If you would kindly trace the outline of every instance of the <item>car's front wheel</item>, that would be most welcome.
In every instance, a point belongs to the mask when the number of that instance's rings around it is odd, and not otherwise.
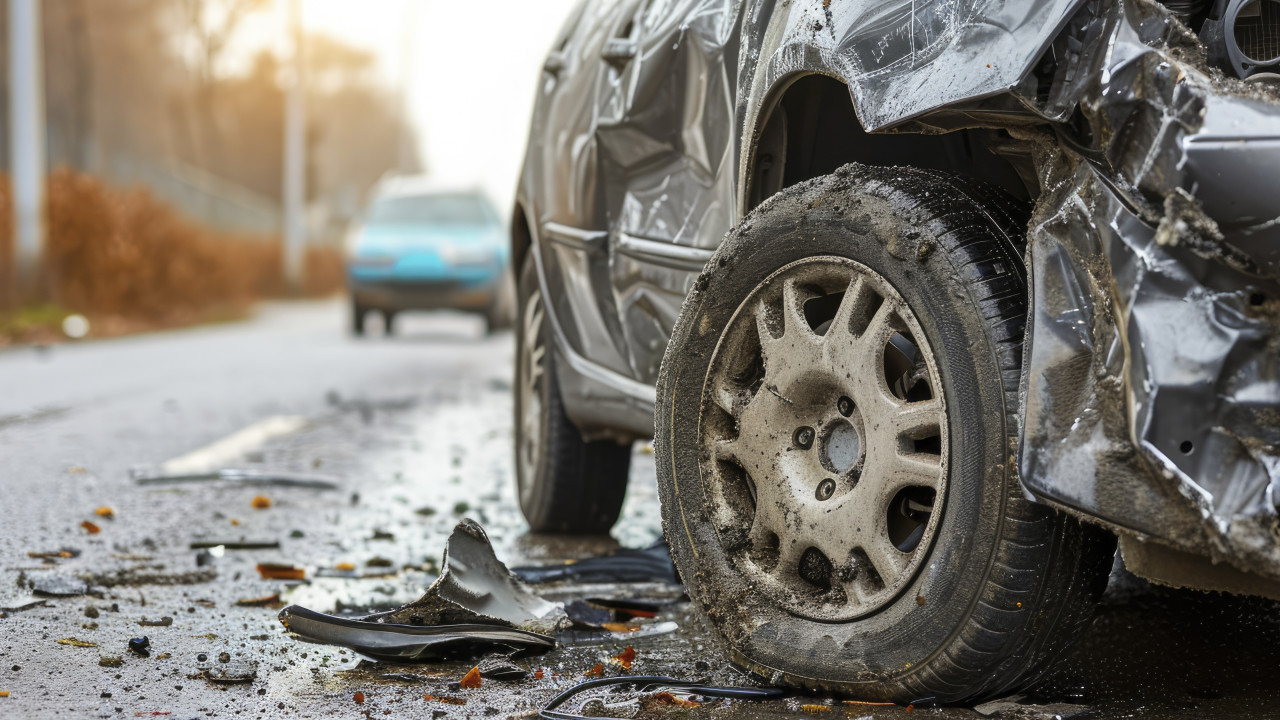
[[[531,252],[522,265],[518,286],[519,314],[516,327],[515,438],[517,488],[520,507],[533,532],[575,533],[607,533],[620,515],[630,467],[630,446],[608,440],[586,441],[565,412],[557,379],[550,324]]]
[[[952,702],[1008,691],[1044,663],[1088,612],[1105,583],[1114,541],[1110,536],[1024,498],[1019,486],[1014,458],[1027,283],[1014,240],[1021,231],[999,192],[943,173],[851,166],[834,175],[790,188],[752,212],[718,249],[687,300],[665,355],[657,392],[656,452],[664,523],[678,568],[696,602],[737,663],[775,682],[898,702]]]

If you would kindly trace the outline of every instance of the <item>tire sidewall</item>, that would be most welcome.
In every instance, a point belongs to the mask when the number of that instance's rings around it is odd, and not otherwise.
[[[516,351],[513,410],[514,414],[514,471],[516,478],[517,499],[525,516],[529,518],[540,518],[545,510],[541,507],[549,493],[546,485],[549,420],[547,416],[550,406],[554,372],[547,328],[549,320],[545,315],[546,302],[544,297],[544,318],[540,329],[542,345],[545,349],[543,361],[543,377],[537,392],[541,397],[543,418],[540,424],[540,436],[536,440],[537,453],[531,468],[531,477],[525,477],[520,456],[521,448],[526,439],[524,435],[524,411],[521,387],[526,366],[530,361],[526,349],[524,313],[530,299],[541,291],[531,250],[521,265],[517,286],[518,301],[516,307],[515,329]]]
[[[949,258],[924,228],[896,211],[891,200],[856,189],[827,188],[823,178],[813,186],[773,197],[734,230],[711,259],[686,302],[668,348],[659,380],[655,431],[664,526],[678,566],[693,597],[740,665],[775,682],[887,697],[886,683],[925,671],[971,614],[991,570],[1006,498],[1017,488],[1011,472],[1002,375],[978,306],[971,298]],[[918,318],[938,366],[948,413],[948,485],[941,522],[917,574],[887,607],[848,623],[823,623],[791,616],[764,597],[753,594],[722,549],[711,523],[701,478],[699,408],[707,372],[719,338],[741,304],[770,274],[794,261],[821,255],[845,257],[866,265],[891,283]],[[804,668],[804,673],[784,674],[781,668]],[[933,252],[920,251],[932,241]]]

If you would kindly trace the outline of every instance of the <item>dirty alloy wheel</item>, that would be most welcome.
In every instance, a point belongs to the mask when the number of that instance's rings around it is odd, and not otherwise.
[[[555,370],[555,355],[551,342],[551,330],[531,251],[522,265],[518,286],[519,311],[516,324],[515,439],[517,490],[521,509],[533,532],[597,534],[608,532],[619,516],[626,489],[630,463],[630,446],[608,440],[586,441],[565,413]]]
[[[997,190],[968,179],[926,171],[848,166],[835,174],[787,189],[749,214],[718,249],[687,299],[666,353],[658,385],[655,439],[664,528],[691,596],[737,664],[775,683],[896,702],[947,702],[994,696],[1018,686],[1064,646],[1103,590],[1115,545],[1111,535],[1023,498],[1014,463],[1018,393],[1027,291],[1017,240],[1026,224],[1016,204]]]

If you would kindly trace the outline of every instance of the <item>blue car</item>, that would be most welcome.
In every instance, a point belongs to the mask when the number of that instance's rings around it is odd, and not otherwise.
[[[482,314],[490,331],[509,325],[510,301],[506,290],[508,253],[504,223],[487,198],[478,191],[433,189],[412,178],[384,182],[353,236],[347,263],[349,289],[352,300],[352,332],[363,336],[369,311],[382,312],[387,335],[394,333],[396,314],[403,310],[451,309]]]

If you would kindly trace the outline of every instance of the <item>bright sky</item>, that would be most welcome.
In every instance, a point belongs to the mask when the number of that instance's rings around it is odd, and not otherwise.
[[[444,181],[478,185],[487,190],[502,211],[509,211],[523,155],[534,94],[543,58],[575,0],[301,0],[305,27],[377,52],[390,84],[399,86],[407,75],[407,108],[419,134],[420,147],[429,172]]]

